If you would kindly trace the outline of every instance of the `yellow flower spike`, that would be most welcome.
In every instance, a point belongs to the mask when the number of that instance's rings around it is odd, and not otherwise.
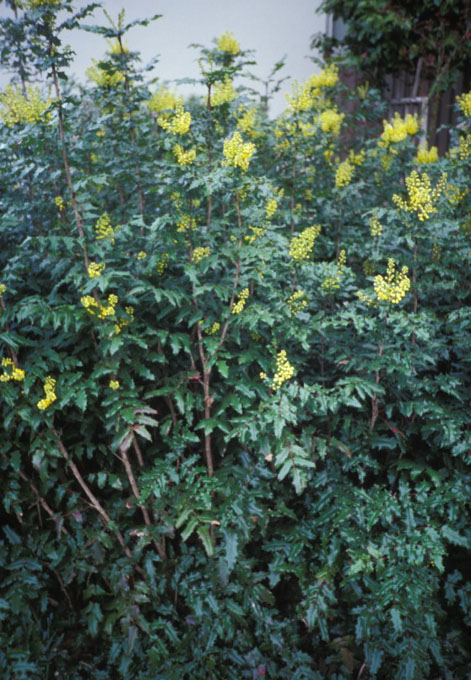
[[[340,281],[344,267],[346,263],[346,253],[345,249],[342,249],[339,254],[337,261],[337,274],[333,277],[328,277],[323,281],[321,285],[321,289],[327,292],[331,292],[339,288],[340,288]]]
[[[114,246],[115,241],[114,237],[115,231],[112,227],[109,215],[106,211],[97,221],[95,227],[95,231],[97,240],[105,239],[109,239]]]
[[[119,381],[117,380],[110,380],[109,383],[109,387],[113,390],[115,391],[119,389],[120,385]]]
[[[244,288],[240,293],[236,302],[233,306],[232,310],[232,314],[240,314],[243,310],[245,306],[247,299],[249,296],[249,288]]]
[[[216,43],[218,50],[232,56],[235,56],[240,53],[240,46],[238,42],[235,38],[232,32],[228,32],[223,33],[217,40]]]
[[[369,221],[370,233],[372,237],[380,237],[382,233],[383,228],[377,217],[377,212],[375,211]]]
[[[285,350],[281,350],[276,357],[276,370],[271,386],[274,391],[276,391],[288,380],[294,375],[294,367],[290,363],[288,359],[287,354]]]
[[[352,178],[354,173],[354,167],[349,160],[344,160],[338,167],[336,171],[335,180],[335,186],[338,188],[342,188],[350,184]]]
[[[155,113],[159,113],[163,111],[173,111],[177,105],[183,105],[182,99],[178,97],[165,87],[161,87],[151,97],[147,104],[149,110]]]
[[[88,271],[89,277],[93,279],[93,278],[101,276],[101,275],[106,267],[106,263],[97,263],[93,262],[88,266]]]
[[[294,260],[300,261],[308,259],[313,249],[316,240],[321,231],[321,227],[317,225],[306,228],[299,236],[291,238],[290,247],[288,253],[290,257]]]
[[[169,257],[168,253],[163,253],[156,266],[157,272],[159,276],[162,276],[164,272],[168,267]]]
[[[219,106],[232,101],[237,98],[237,94],[234,90],[233,83],[229,76],[227,76],[223,82],[216,83],[210,97],[211,106]]]
[[[383,120],[383,131],[377,145],[388,148],[391,143],[396,143],[406,140],[408,135],[416,134],[420,128],[418,120],[416,115],[407,114],[403,120],[397,111],[391,121]]]
[[[48,110],[54,100],[51,98],[44,100],[39,87],[27,86],[25,95],[19,86],[15,86],[7,85],[4,93],[0,95],[0,103],[2,107],[0,110],[0,117],[7,126],[11,127],[17,124],[23,123],[32,124],[42,121],[47,121],[49,117]]]
[[[5,357],[2,360],[1,365],[3,369],[3,373],[0,376],[0,382],[7,382],[11,380],[22,381],[25,377],[25,370],[21,369],[16,366],[11,358]],[[10,372],[4,369],[8,368],[12,371]]]
[[[398,304],[403,298],[409,289],[411,284],[410,279],[407,275],[408,271],[408,267],[402,267],[401,271],[396,271],[396,266],[394,260],[390,258],[387,265],[386,276],[379,275],[375,276],[373,285],[377,298],[379,302],[385,301],[394,304]]]
[[[266,214],[269,220],[276,212],[278,207],[278,204],[276,200],[272,198],[267,201],[265,208]]]
[[[420,164],[431,163],[438,161],[438,150],[436,146],[428,148],[428,144],[426,141],[425,144],[419,147],[416,157],[414,159],[415,162]]]
[[[0,299],[5,292],[6,290],[6,285],[4,284],[0,284]]]
[[[92,65],[86,69],[86,76],[98,86],[107,89],[116,87],[121,83],[125,81],[125,76],[123,72],[117,69],[115,70],[104,69],[95,59],[92,59]]]
[[[209,335],[213,335],[217,333],[220,330],[221,326],[219,322],[215,322],[206,330],[206,334]]]
[[[252,143],[244,143],[239,132],[237,130],[231,138],[225,139],[223,147],[223,155],[225,159],[222,164],[225,166],[229,166],[238,167],[245,172],[247,170],[251,158],[256,149],[255,145]]]
[[[456,101],[458,105],[466,116],[471,117],[471,92],[462,94],[456,97]]]
[[[291,313],[295,315],[301,311],[306,307],[308,303],[303,290],[297,290],[288,298],[287,303]]]
[[[45,380],[43,388],[45,393],[45,397],[37,402],[37,409],[44,410],[50,406],[57,398],[55,391],[56,380],[49,376]]]
[[[63,199],[61,196],[56,196],[54,199],[55,204],[58,209],[60,212],[64,211],[65,207]]]
[[[320,124],[322,131],[327,133],[332,132],[334,136],[338,136],[340,132],[340,128],[346,114],[340,114],[334,109],[327,109],[318,116],[316,120]]]
[[[201,260],[210,255],[211,251],[209,247],[198,247],[193,251],[192,260],[195,264],[196,263],[200,262]]]
[[[196,229],[196,220],[187,214],[182,215],[180,221],[176,223],[178,227],[176,232],[183,232],[192,231]]]
[[[182,146],[178,144],[174,146],[173,151],[178,163],[183,167],[190,165],[193,163],[196,157],[196,150],[192,149],[187,151],[184,150]]]
[[[334,86],[338,81],[338,69],[335,65],[330,64],[318,74],[312,75],[305,83],[301,84],[295,82],[292,87],[292,94],[287,96],[288,104],[291,111],[296,112],[306,111],[322,102],[323,92],[323,88],[328,88]]]
[[[144,251],[140,251],[137,256],[137,260],[139,261],[143,260],[147,257],[147,253]]]
[[[405,180],[408,196],[408,201],[396,194],[393,195],[393,201],[398,207],[406,212],[416,213],[419,220],[424,221],[430,218],[431,214],[436,213],[437,209],[436,204],[441,194],[446,187],[446,181],[447,177],[446,172],[442,174],[435,188],[432,189],[430,177],[426,172],[421,175],[415,169]]]
[[[161,127],[175,135],[183,135],[189,132],[192,118],[191,117],[191,113],[184,110],[183,104],[178,102],[175,107],[175,114],[163,114],[158,118],[158,122]]]

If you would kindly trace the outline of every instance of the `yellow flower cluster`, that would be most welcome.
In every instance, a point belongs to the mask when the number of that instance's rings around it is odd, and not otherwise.
[[[456,101],[458,105],[466,116],[471,116],[471,92],[462,94],[456,97]]]
[[[162,276],[164,272],[168,267],[169,255],[168,253],[163,253],[156,266],[158,275]]]
[[[419,123],[416,115],[407,114],[403,120],[397,111],[394,117],[390,122],[383,120],[383,132],[380,137],[378,144],[383,147],[388,147],[392,143],[397,143],[405,140],[408,135],[412,135],[418,132],[419,128]]]
[[[173,152],[179,164],[184,167],[192,164],[196,157],[196,151],[194,148],[187,151],[185,151],[181,145],[178,144],[173,147]]]
[[[1,298],[3,294],[6,290],[6,285],[4,284],[0,284],[0,298]]]
[[[363,150],[357,154],[355,153],[353,149],[349,152],[348,160],[355,166],[360,166],[364,163],[365,157],[365,151]]]
[[[99,319],[104,319],[115,314],[115,308],[118,302],[118,297],[111,293],[108,297],[108,305],[102,305],[97,302],[93,296],[82,296],[81,301],[82,305],[86,308],[89,313],[93,315],[97,315]],[[97,308],[97,311],[94,309]]]
[[[137,260],[140,261],[146,258],[147,257],[147,253],[144,251],[140,251],[137,256]]]
[[[295,82],[292,88],[292,95],[287,95],[288,103],[293,112],[297,112],[306,111],[315,106],[322,95],[322,88],[333,87],[338,81],[338,69],[334,64],[329,65],[318,74],[312,75],[302,86]]]
[[[346,261],[346,252],[343,248],[339,254],[337,262],[337,274],[333,277],[329,277],[325,278],[321,285],[321,289],[327,292],[330,292],[339,288],[340,286],[340,281]]]
[[[155,113],[159,113],[163,111],[174,110],[177,104],[182,105],[182,101],[181,98],[177,98],[172,92],[164,87],[161,87],[154,93],[148,102],[148,106],[149,110]]]
[[[399,208],[407,212],[415,212],[420,221],[424,221],[429,218],[431,214],[437,212],[436,203],[446,185],[446,173],[443,173],[434,190],[432,190],[430,178],[426,172],[421,175],[415,169],[405,180],[408,193],[408,200],[406,201],[396,194],[393,195],[393,201]]]
[[[196,263],[200,262],[201,260],[210,255],[211,251],[209,247],[198,247],[193,251],[192,260],[195,264]]]
[[[334,136],[338,136],[340,132],[340,128],[346,114],[340,114],[334,109],[327,109],[318,116],[317,121],[321,126],[322,132],[332,132]]]
[[[252,143],[244,143],[239,132],[237,130],[231,138],[225,139],[223,149],[224,158],[223,165],[227,166],[240,167],[243,171],[247,171],[251,157],[256,149],[255,145]]]
[[[54,200],[55,203],[57,207],[60,212],[64,211],[65,207],[65,205],[62,197],[60,196],[56,196]]]
[[[428,148],[428,144],[426,141],[425,144],[420,146],[418,150],[417,154],[414,160],[417,163],[430,163],[438,161],[438,150],[436,146]]]
[[[383,228],[381,224],[378,219],[376,211],[375,211],[373,215],[370,219],[369,221],[370,233],[372,237],[380,237],[382,233]]]
[[[37,402],[37,409],[44,410],[50,406],[57,398],[55,392],[55,388],[56,380],[49,376],[45,379],[44,387],[45,397]]]
[[[184,232],[191,231],[196,229],[196,220],[187,214],[182,215],[180,221],[176,223],[178,227],[176,232]]]
[[[109,215],[106,211],[97,221],[95,227],[95,231],[97,240],[105,239],[109,239],[113,246],[115,242],[114,235],[115,231],[112,227]]]
[[[276,213],[278,205],[277,201],[273,198],[267,201],[265,208],[267,217],[269,219]]]
[[[124,308],[129,318],[120,317],[114,327],[114,333],[119,334],[123,328],[130,324],[134,319],[134,309],[132,306],[128,306]]]
[[[117,380],[110,380],[109,383],[109,387],[113,390],[115,391],[119,389],[120,385],[119,381]]]
[[[287,303],[291,313],[294,315],[298,313],[304,309],[308,305],[306,297],[305,299],[305,294],[303,290],[297,290],[288,298]]]
[[[97,263],[93,262],[88,266],[88,271],[89,277],[93,279],[93,278],[101,276],[101,275],[106,267],[106,263]]]
[[[460,190],[456,185],[447,184],[445,192],[447,198],[450,204],[454,205],[460,203],[465,197],[469,190],[467,189]]]
[[[465,136],[461,136],[459,140],[459,155],[461,160],[464,160],[471,156],[471,133]]]
[[[174,115],[166,113],[158,117],[158,122],[161,127],[175,135],[183,135],[189,132],[191,123],[191,116],[190,112],[185,111],[183,106],[181,103],[177,103],[175,107],[175,111]]]
[[[397,304],[402,300],[406,293],[410,288],[411,283],[409,277],[407,276],[408,268],[404,266],[400,272],[396,271],[396,266],[394,261],[391,257],[388,261],[386,276],[378,275],[374,277],[374,289],[378,300],[381,301],[391,302],[393,304]]]
[[[234,90],[233,84],[231,79],[227,76],[223,82],[216,83],[210,97],[211,106],[219,106],[232,101],[237,97],[237,93]]]
[[[7,382],[11,380],[22,381],[25,377],[25,371],[17,367],[16,366],[11,358],[4,357],[2,360],[1,365],[3,369],[3,373],[0,376],[0,382]],[[4,370],[7,368],[12,370]]]
[[[288,253],[292,259],[300,261],[308,259],[314,247],[315,241],[322,230],[320,225],[314,225],[303,230],[300,235],[292,238],[290,243],[290,247]]]
[[[290,363],[287,357],[287,354],[285,350],[281,350],[277,355],[276,360],[276,370],[271,387],[275,392],[288,380],[294,375],[294,367]]]
[[[206,330],[206,334],[209,335],[213,335],[217,333],[220,329],[221,326],[219,322],[215,322]]]
[[[252,232],[253,233],[249,235],[244,237],[244,239],[247,243],[251,244],[255,242],[258,238],[262,237],[266,232],[266,227],[254,227],[249,225],[248,227]]]
[[[7,126],[11,127],[17,124],[24,123],[33,124],[43,120],[48,120],[51,115],[46,112],[54,100],[50,98],[46,100],[42,99],[41,92],[38,87],[28,86],[26,90],[26,96],[19,87],[8,85],[5,89],[4,93],[0,95],[0,103],[2,107],[0,110],[0,117]]]
[[[42,6],[49,5],[53,7],[60,4],[63,0],[17,0],[16,4],[23,9],[27,9],[31,10],[37,7]]]
[[[350,184],[352,178],[354,173],[354,167],[348,159],[340,163],[336,171],[335,178],[335,185],[338,189],[346,186]]]
[[[115,70],[111,68],[108,64],[106,69],[98,62],[94,59],[92,59],[92,65],[86,71],[86,76],[92,81],[100,87],[105,88],[112,88],[117,86],[125,80],[124,73],[117,69]]]
[[[225,53],[230,55],[235,56],[240,53],[240,46],[238,42],[235,38],[232,32],[227,31],[223,34],[217,39],[216,43],[219,50]]]
[[[257,125],[257,109],[255,108],[246,109],[242,105],[239,109],[239,116],[241,117],[236,118],[237,122],[237,127],[250,137],[255,138],[259,136],[260,132],[256,129]]]
[[[232,314],[240,314],[243,310],[245,306],[247,299],[249,296],[249,288],[244,288],[240,293],[237,300],[232,309]]]

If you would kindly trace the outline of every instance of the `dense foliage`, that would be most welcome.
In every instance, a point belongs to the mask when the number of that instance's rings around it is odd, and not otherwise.
[[[449,155],[439,160],[434,148],[418,147],[419,123],[411,116],[384,124],[376,92],[364,86],[354,93],[343,92],[333,63],[292,91],[285,114],[272,122],[242,79],[248,56],[229,32],[200,53],[206,97],[186,104],[167,88],[149,88],[137,56],[126,43],[124,17],[106,27],[88,27],[110,39],[105,57],[90,67],[88,88],[73,87],[64,79],[70,56],[61,45],[63,31],[85,21],[93,6],[74,14],[69,1],[22,0],[12,18],[2,20],[2,60],[17,71],[18,81],[1,96],[1,287],[0,464],[3,483],[0,541],[0,670],[3,678],[134,678],[154,680],[270,678],[415,680],[467,678],[470,664],[471,586],[470,558],[471,335],[470,220],[471,94],[459,99],[462,121]],[[36,73],[47,75],[53,89],[41,92],[28,83]],[[360,101],[354,117],[337,110],[349,94]],[[55,18],[59,6],[69,14],[60,26]]]
[[[399,71],[414,72],[420,59],[422,76],[432,81],[437,91],[445,89],[451,84],[459,71],[469,67],[469,52],[471,45],[471,0],[416,0],[412,2],[397,0],[393,3],[388,0],[321,0],[319,11],[329,13],[344,22],[345,36],[340,42],[348,47],[357,60],[357,65],[372,77],[380,78]],[[313,45],[329,52],[339,41],[323,34],[319,34],[314,38]]]

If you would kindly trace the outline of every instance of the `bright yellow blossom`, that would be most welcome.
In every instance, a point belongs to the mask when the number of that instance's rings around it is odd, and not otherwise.
[[[37,402],[37,409],[44,410],[50,406],[57,398],[55,391],[55,387],[56,381],[50,376],[48,376],[45,381],[44,386],[45,397]]]
[[[471,117],[471,92],[462,94],[456,97],[456,101],[458,105],[466,116]]]
[[[190,130],[191,120],[191,112],[185,111],[182,104],[178,102],[175,107],[175,113],[173,114],[164,113],[158,117],[158,122],[161,127],[175,135],[184,135]]]
[[[151,97],[147,105],[150,111],[157,113],[164,111],[174,110],[177,104],[181,105],[183,104],[182,99],[178,97],[165,87],[161,87]]]
[[[235,56],[240,53],[240,46],[238,42],[235,38],[232,32],[227,31],[223,34],[217,39],[216,43],[219,50],[228,54]]]
[[[237,97],[237,93],[234,90],[233,84],[231,79],[226,75],[225,81],[216,83],[210,97],[211,106],[219,106],[232,101]]]
[[[400,272],[396,271],[396,266],[394,261],[391,257],[388,261],[386,276],[378,275],[374,277],[374,288],[378,301],[385,301],[394,304],[398,304],[402,299],[410,288],[411,283],[408,275],[408,268],[404,266]]]
[[[393,200],[398,207],[406,212],[415,212],[420,221],[424,221],[429,218],[431,214],[437,212],[436,204],[446,185],[446,173],[443,173],[435,188],[432,190],[430,177],[426,172],[421,175],[415,169],[405,180],[409,200],[405,200],[396,194],[393,195]]]
[[[288,380],[294,375],[294,367],[290,363],[288,359],[287,354],[285,350],[281,350],[277,355],[276,360],[276,371],[271,386],[274,391],[276,391]]]
[[[232,314],[240,314],[243,310],[245,306],[247,299],[249,295],[249,288],[244,288],[239,294],[237,302],[233,306],[232,310]]]
[[[115,242],[114,235],[115,232],[111,225],[109,214],[106,211],[97,221],[95,227],[95,231],[97,240],[105,239],[109,239],[113,246]]]
[[[414,159],[416,163],[430,163],[438,161],[438,150],[436,146],[429,147],[426,141],[425,144],[420,146]]]
[[[106,263],[97,263],[93,262],[88,266],[88,271],[89,277],[93,279],[93,278],[101,276],[101,275],[106,267]]]
[[[332,132],[335,137],[339,135],[341,125],[346,114],[340,114],[334,109],[327,109],[320,114],[317,119],[321,126],[321,129],[325,132]]]
[[[98,86],[106,89],[115,87],[126,80],[123,72],[117,69],[113,69],[108,63],[106,68],[94,59],[92,59],[92,66],[88,67],[86,71],[86,75],[91,81],[95,82]]]
[[[43,99],[39,88],[31,86],[26,87],[26,94],[24,94],[19,86],[15,86],[7,85],[4,93],[0,95],[0,103],[2,107],[0,110],[0,117],[7,126],[11,127],[20,123],[34,124],[40,121],[48,120],[49,115],[47,111],[53,102],[52,98]]]
[[[247,171],[251,157],[256,149],[255,145],[252,143],[244,143],[239,132],[237,130],[231,138],[225,139],[223,149],[224,160],[223,165],[236,167],[240,167],[243,171]]]
[[[192,256],[192,260],[195,264],[199,262],[206,257],[210,255],[211,251],[209,247],[197,247],[193,252]]]
[[[196,150],[192,149],[187,151],[185,151],[181,145],[178,144],[173,147],[173,152],[179,164],[184,167],[193,163],[196,157]]]
[[[119,389],[120,385],[119,381],[117,380],[110,380],[109,383],[109,387],[113,390],[115,391]]]
[[[25,377],[25,370],[21,369],[16,366],[11,358],[5,357],[1,360],[1,365],[3,369],[3,373],[0,376],[0,382],[7,382],[11,380],[22,381]],[[4,370],[8,368],[10,370]]]
[[[397,111],[394,117],[389,121],[383,120],[383,132],[378,143],[381,147],[388,147],[392,143],[397,143],[405,140],[408,135],[412,135],[418,132],[419,128],[419,123],[416,115],[407,114],[403,120]]]
[[[294,260],[301,261],[309,258],[314,247],[315,241],[320,233],[321,228],[318,224],[305,229],[297,236],[291,239],[288,255]]]
[[[338,188],[342,188],[350,184],[352,178],[354,173],[354,167],[349,160],[344,160],[338,167],[336,171],[335,180],[335,186]]]

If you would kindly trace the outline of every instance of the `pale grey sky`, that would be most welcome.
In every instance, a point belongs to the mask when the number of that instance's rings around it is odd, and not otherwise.
[[[309,47],[312,34],[325,29],[325,17],[314,13],[320,0],[211,0],[110,0],[104,0],[103,5],[115,20],[119,12],[124,6],[127,21],[139,18],[145,18],[157,13],[164,15],[146,28],[135,27],[128,34],[127,40],[131,50],[140,51],[143,63],[147,63],[154,55],[159,55],[159,61],[153,73],[163,81],[171,81],[186,77],[198,78],[197,50],[188,48],[189,43],[199,43],[210,47],[212,39],[229,30],[233,32],[241,45],[242,49],[254,49],[258,65],[251,70],[259,77],[266,78],[275,63],[286,55],[286,66],[279,76],[290,76],[291,80],[284,83],[272,106],[272,115],[280,113],[285,104],[285,92],[289,91],[292,79],[303,80],[318,68],[306,57],[312,54]],[[74,30],[68,34],[67,41],[77,53],[72,70],[80,81],[84,81],[86,68],[90,65],[91,57],[100,58],[106,49],[106,43],[99,35]],[[95,14],[95,20],[89,18],[85,23],[107,24],[107,20],[99,8]],[[185,95],[195,90],[190,85],[177,87]],[[0,14],[4,16],[7,11],[2,3],[0,7]],[[7,80],[3,76],[0,83],[3,88]],[[83,5],[82,0],[77,0],[77,6]]]

